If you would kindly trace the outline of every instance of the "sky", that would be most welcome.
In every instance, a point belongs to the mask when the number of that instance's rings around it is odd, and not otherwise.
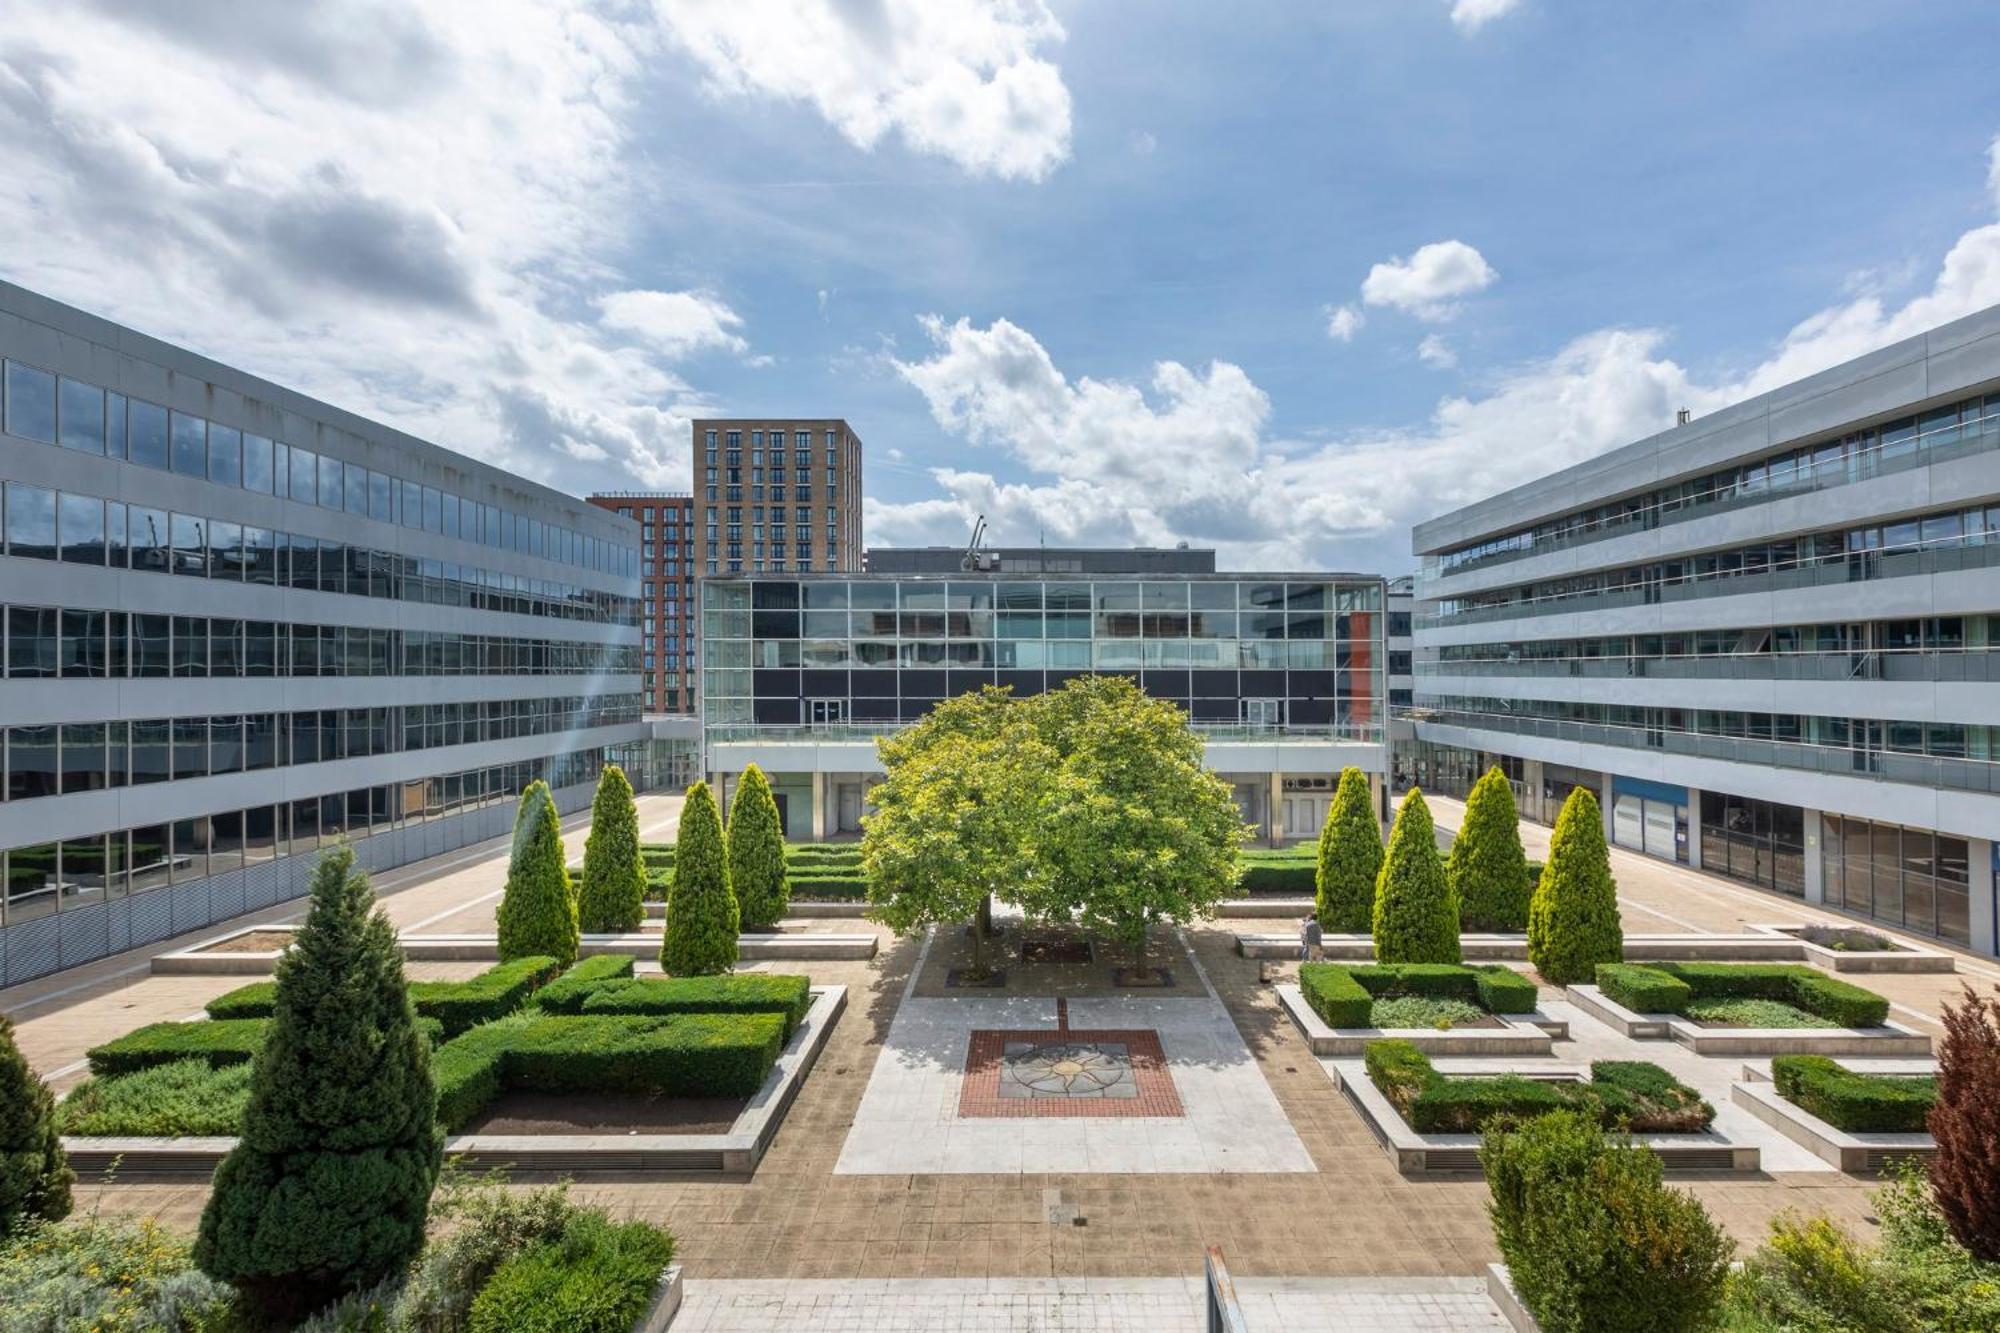
[[[982,513],[997,544],[1214,545],[1224,568],[1407,571],[1412,523],[1635,439],[2000,301],[2000,6],[1986,0],[1263,0],[611,0],[563,5],[520,0],[330,0],[284,7],[257,0],[0,0],[0,276],[564,490],[687,488],[694,416],[845,416],[863,440],[868,544],[961,543]]]

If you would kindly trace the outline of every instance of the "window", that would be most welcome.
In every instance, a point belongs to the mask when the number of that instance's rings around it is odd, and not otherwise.
[[[128,412],[130,459],[135,463],[164,470],[169,467],[169,414],[164,408],[143,401],[131,401]]]
[[[166,572],[171,565],[168,515],[163,511],[133,506],[127,510],[127,527],[130,567],[135,570]]]
[[[337,510],[342,509],[344,469],[340,460],[321,455],[317,460],[317,502],[320,507]]]
[[[171,415],[171,459],[173,472],[203,478],[207,472],[206,421],[201,418],[174,411]]]
[[[206,541],[203,522],[199,517],[175,513],[171,515],[170,525],[172,546],[170,566],[174,573],[205,578],[208,572]]]
[[[301,503],[309,505],[317,503],[316,456],[307,450],[294,447],[289,450],[289,488],[291,497]]]
[[[345,508],[348,513],[363,517],[368,515],[370,484],[368,470],[350,463],[345,465]]]
[[[53,725],[13,726],[7,730],[8,763],[7,800],[31,799],[56,794],[58,788],[57,727]]]
[[[5,428],[8,433],[24,438],[49,443],[56,442],[56,377],[51,373],[9,361],[5,368]]]
[[[131,747],[132,783],[136,785],[168,781],[172,775],[172,722],[166,718],[132,722],[131,727]]]
[[[106,771],[104,741],[105,726],[101,722],[61,725],[61,789],[64,794],[102,789],[108,786]]]
[[[105,454],[105,397],[101,388],[63,377],[59,386],[59,442],[63,447],[100,455]]]
[[[243,488],[268,495],[273,489],[273,447],[271,439],[247,433],[243,438],[242,468]]]
[[[94,497],[62,494],[59,503],[59,537],[62,559],[67,562],[100,565],[106,564],[105,515],[103,502]]]
[[[6,483],[6,532],[8,553],[13,556],[54,560],[56,556],[55,492],[50,489],[11,483]]]
[[[214,424],[209,431],[208,477],[213,483],[240,488],[243,484],[243,437],[239,430]]]

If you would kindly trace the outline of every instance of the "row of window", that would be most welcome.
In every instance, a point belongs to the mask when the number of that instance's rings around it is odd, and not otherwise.
[[[1869,559],[1977,549],[1982,558],[1991,559],[2000,544],[2000,504],[1990,504],[1764,542],[1723,550],[1438,600],[1428,623],[1441,623],[1457,615],[1505,610],[1618,592],[1636,592],[1718,582],[1796,570],[1827,570],[1845,577],[1873,577]],[[1733,589],[1719,586],[1710,595],[1724,595]]]
[[[530,699],[15,726],[5,728],[5,799],[13,801],[554,733],[635,722],[642,711],[638,695]]]
[[[1847,816],[1822,816],[1822,885],[1825,904],[1966,946],[1970,944],[1968,843],[1965,839]]]
[[[171,822],[10,849],[0,855],[6,889],[2,920],[12,924],[224,873],[286,856],[313,855],[319,850],[512,800],[538,776],[557,788],[592,780],[606,763],[606,750],[595,748],[523,763],[465,771],[184,819]]]
[[[1161,582],[949,582],[929,579],[849,581],[835,579],[795,581],[768,580],[708,582],[703,589],[703,607],[710,610],[1017,611],[1173,612],[1178,611],[1380,611],[1383,605],[1380,583],[1179,581]]]
[[[1667,521],[1719,503],[1751,501],[1842,484],[1959,452],[2000,447],[2000,393],[1970,399],[1812,445],[1799,447],[1647,493],[1605,503],[1425,559],[1426,574],[1448,574],[1494,560],[1516,558]]]
[[[761,640],[796,639],[853,639],[1060,640],[1316,640],[1371,641],[1380,625],[1377,613],[1186,611],[1175,612],[905,611],[709,611],[704,618],[702,634],[709,639],[752,637]]]
[[[6,554],[16,557],[435,604],[452,605],[598,623],[638,624],[638,602],[634,598],[586,587],[368,548],[344,541],[311,537],[8,481],[0,511],[0,534]]]
[[[638,670],[637,646],[423,631],[304,624],[242,619],[15,606],[0,609],[6,627],[0,643],[5,676],[12,678],[265,677],[626,674]]]
[[[1426,672],[1447,672],[1451,667],[1471,663],[1515,663],[1545,661],[1807,654],[1849,654],[1873,652],[1949,652],[2000,648],[2000,614],[1914,618],[1877,622],[1853,622],[1636,635],[1445,645],[1435,650],[1437,660],[1424,662]]]
[[[636,555],[630,548],[503,508],[487,505],[281,442],[10,360],[5,363],[4,416],[7,434],[318,506],[609,574],[636,574]]]
[[[779,668],[853,668],[892,670],[939,666],[972,668],[1110,670],[1161,668],[1228,670],[1294,670],[1365,669],[1380,660],[1369,641],[1163,640],[1110,639],[1057,641],[907,640],[736,640],[708,637],[703,640],[703,665],[712,669]]]

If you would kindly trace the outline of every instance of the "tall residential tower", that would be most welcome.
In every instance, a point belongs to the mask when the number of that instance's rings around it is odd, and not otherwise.
[[[863,557],[861,441],[843,419],[780,420],[749,418],[692,422],[694,538],[701,575],[723,574],[860,571]]]

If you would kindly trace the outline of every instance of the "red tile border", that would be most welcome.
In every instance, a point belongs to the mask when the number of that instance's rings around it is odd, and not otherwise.
[[[1086,1118],[1181,1117],[1184,1113],[1157,1034],[1152,1030],[1069,1030],[1065,1013],[1058,1029],[1018,1031],[977,1029],[971,1032],[958,1114],[962,1118]],[[1138,1095],[1131,1099],[1000,1098],[1002,1052],[1009,1041],[1051,1042],[1057,1040],[1122,1043],[1126,1046]]]

